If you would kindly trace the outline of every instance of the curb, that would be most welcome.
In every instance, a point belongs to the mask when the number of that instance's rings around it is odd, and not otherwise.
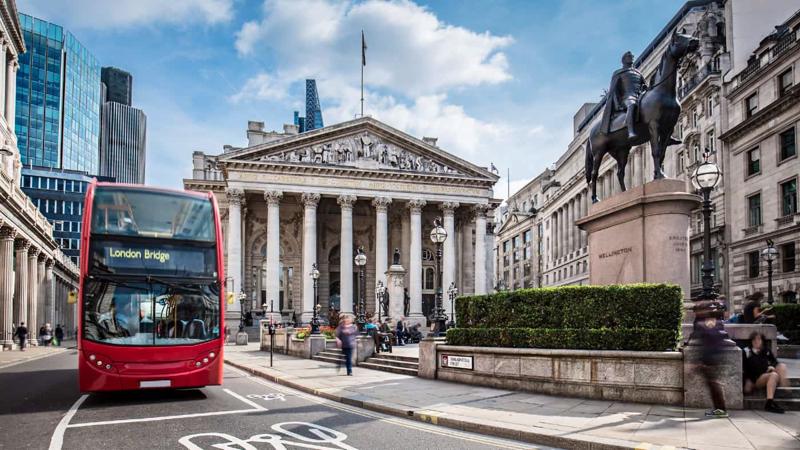
[[[486,421],[478,422],[446,414],[418,409],[410,409],[397,405],[359,400],[345,396],[341,396],[302,385],[284,377],[277,376],[239,362],[226,359],[225,363],[251,374],[283,386],[332,401],[380,413],[453,429],[533,444],[580,450],[658,449],[662,446],[627,440],[601,437],[565,437],[561,431],[542,428],[532,431],[527,427],[514,428],[513,424],[490,423]],[[663,446],[665,448],[675,449],[670,446]]]

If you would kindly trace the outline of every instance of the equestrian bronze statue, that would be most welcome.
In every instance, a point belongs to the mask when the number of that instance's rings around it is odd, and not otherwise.
[[[631,148],[649,141],[653,159],[654,179],[664,178],[663,163],[667,147],[681,142],[671,138],[681,110],[677,100],[676,90],[677,70],[681,59],[699,48],[699,40],[687,35],[674,33],[660,63],[656,78],[649,88],[644,77],[633,65],[633,55],[628,51],[622,58],[623,67],[613,74],[609,90],[606,94],[602,120],[591,129],[586,149],[586,180],[591,186],[593,203],[597,202],[596,185],[602,160],[607,152],[617,161],[617,176],[622,191],[627,190],[624,181],[626,166]]]

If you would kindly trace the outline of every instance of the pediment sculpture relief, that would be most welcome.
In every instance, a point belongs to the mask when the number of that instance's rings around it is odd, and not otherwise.
[[[420,172],[451,174],[460,174],[457,170],[444,164],[422,156],[404,149],[368,133],[350,136],[324,143],[275,153],[260,157],[261,161],[291,162],[362,167],[368,166]]]

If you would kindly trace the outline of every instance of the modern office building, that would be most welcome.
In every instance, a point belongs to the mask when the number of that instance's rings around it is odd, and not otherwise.
[[[294,111],[293,123],[297,126],[300,133],[317,129],[323,128],[324,126],[319,98],[315,79],[306,79],[306,117],[300,117],[298,111]]]
[[[79,171],[96,174],[99,166],[98,150],[100,126],[100,67],[94,56],[71,34],[60,26],[23,14],[19,15],[27,51],[19,56],[20,67],[17,74],[16,105],[16,132],[23,165]]]
[[[143,184],[145,180],[146,126],[146,117],[143,111],[131,106],[132,96],[132,78],[129,73],[113,67],[103,67],[102,71],[103,89],[104,95],[101,118],[100,163],[99,175],[115,178],[117,182]]]

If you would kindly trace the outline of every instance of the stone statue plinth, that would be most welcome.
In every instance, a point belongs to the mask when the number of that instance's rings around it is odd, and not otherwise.
[[[391,319],[396,320],[403,316],[404,312],[404,277],[406,272],[402,265],[398,264],[393,264],[385,273],[387,277],[387,288],[389,295],[389,306],[388,315]]]
[[[690,295],[689,234],[691,211],[699,206],[700,198],[686,191],[686,183],[680,180],[662,179],[633,188],[590,206],[588,215],[576,221],[576,225],[588,232],[588,240],[590,272],[590,284],[597,285],[641,283],[672,283],[681,287],[686,298]]]

